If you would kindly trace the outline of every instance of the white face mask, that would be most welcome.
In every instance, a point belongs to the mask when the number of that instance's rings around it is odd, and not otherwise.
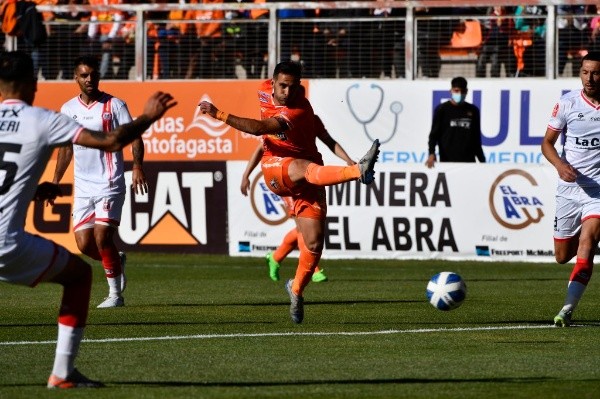
[[[458,93],[453,92],[451,93],[452,99],[455,103],[459,104],[463,102],[465,97],[462,92],[461,94],[460,92]]]

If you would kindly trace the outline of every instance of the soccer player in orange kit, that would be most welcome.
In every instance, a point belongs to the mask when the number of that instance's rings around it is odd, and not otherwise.
[[[379,152],[379,141],[375,140],[366,154],[357,164],[349,166],[324,166],[316,145],[318,130],[315,124],[315,116],[311,104],[302,94],[301,85],[301,65],[294,62],[286,61],[278,64],[275,68],[272,79],[262,84],[258,93],[261,104],[261,120],[240,117],[223,112],[210,102],[204,100],[199,104],[200,110],[238,130],[257,136],[262,136],[263,148],[261,166],[265,182],[271,191],[282,197],[289,196],[294,199],[292,210],[296,216],[296,223],[303,240],[299,240],[300,248],[299,262],[294,279],[287,282],[286,289],[290,298],[290,315],[294,323],[301,323],[304,315],[303,300],[303,291],[310,281],[315,268],[318,264],[323,250],[326,212],[327,208],[325,186],[358,180],[367,185],[374,181],[374,168]]]
[[[279,281],[279,275],[280,263],[295,249],[299,248],[302,244],[298,244],[298,241],[303,239],[302,235],[298,233],[297,227],[293,227],[284,237],[281,243],[274,252],[269,252],[265,258],[269,272],[270,278],[274,281]],[[332,138],[319,117],[315,114],[315,127],[317,130],[317,136],[332,152],[349,165],[354,165],[355,163],[349,156],[344,149],[337,141]],[[251,173],[260,162],[263,154],[262,143],[256,149],[250,159],[242,177],[241,188],[242,195],[248,195],[250,184],[249,178]],[[311,278],[312,282],[324,282],[328,280],[322,268],[317,265]],[[281,197],[285,205],[290,217],[295,219],[296,215],[293,212],[293,198],[289,197]],[[270,80],[262,84],[265,85],[267,90],[272,86]],[[259,99],[267,93],[261,90]],[[267,104],[261,103],[263,109],[267,108]],[[267,112],[261,113],[266,116]]]

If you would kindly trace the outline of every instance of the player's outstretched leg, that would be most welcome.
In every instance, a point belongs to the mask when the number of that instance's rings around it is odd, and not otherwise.
[[[359,160],[358,164],[361,175],[359,179],[362,183],[367,184],[371,184],[374,180],[374,166],[377,161],[379,152],[380,143],[378,139],[375,139],[371,147],[363,157]]]

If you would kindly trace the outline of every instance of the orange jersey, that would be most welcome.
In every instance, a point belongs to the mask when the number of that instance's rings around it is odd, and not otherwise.
[[[109,36],[112,31],[115,25],[113,25],[115,20],[121,21],[123,18],[123,12],[116,10],[112,10],[110,11],[92,11],[91,15],[92,17],[92,21],[107,22],[99,24],[99,30],[101,35]],[[88,0],[89,4],[94,6],[111,5],[123,4],[122,0]],[[119,25],[116,25],[118,30]]]
[[[34,2],[38,5],[51,5],[49,6],[57,5],[58,1],[59,0],[34,0]],[[48,21],[53,20],[55,16],[53,12],[42,12],[43,19],[44,21]]]
[[[271,79],[261,83],[258,93],[261,113],[261,119],[277,118],[285,122],[288,128],[276,134],[263,135],[263,157],[290,157],[309,160],[322,165],[322,157],[317,148],[316,139],[320,132],[315,120],[315,116],[312,107],[309,102],[304,96],[300,96],[291,104],[287,106],[276,106],[273,101],[273,89]]]
[[[258,19],[262,17],[268,17],[269,10],[265,9],[253,9],[250,11],[250,15],[251,19]],[[266,0],[254,0],[254,3],[258,4],[262,3],[266,3]]]
[[[214,38],[221,37],[222,22],[214,22],[214,20],[221,20],[225,18],[225,14],[223,10],[189,10],[186,14],[186,19],[194,19],[201,22],[195,24],[196,33],[198,37],[210,37]],[[191,0],[189,4],[195,4],[199,3],[206,4],[210,4],[223,3],[223,0]]]
[[[173,22],[167,23],[167,29],[178,29],[182,35],[186,34],[188,28],[188,24],[179,22],[177,21],[184,20],[186,16],[186,12],[183,10],[171,10],[168,15],[168,19]]]

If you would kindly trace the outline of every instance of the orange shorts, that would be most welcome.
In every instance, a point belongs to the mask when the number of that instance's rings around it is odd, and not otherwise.
[[[289,196],[284,196],[286,197],[281,197],[288,211],[289,216],[291,217],[295,217],[295,215],[293,211],[294,207],[294,202],[293,198]]]
[[[283,198],[284,202],[288,208],[289,216],[296,217],[303,217],[322,220],[326,217],[327,209],[325,188],[305,182],[298,184],[293,183],[288,174],[288,167],[294,158],[288,157],[264,157],[261,162],[261,168],[263,173],[264,181],[271,191]]]

